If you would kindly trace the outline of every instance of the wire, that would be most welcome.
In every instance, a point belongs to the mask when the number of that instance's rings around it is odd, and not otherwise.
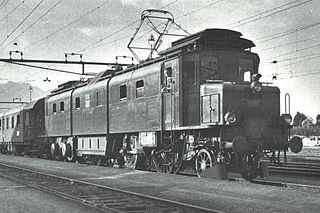
[[[9,0],[3,0],[3,1],[0,5],[0,10],[5,7]]]
[[[16,62],[6,62],[8,63],[16,65],[24,66],[29,67],[42,69],[47,70],[55,71],[65,73],[72,74],[81,75],[83,74],[71,71],[64,70],[51,68],[38,66],[34,65],[25,64]]]
[[[38,43],[39,43],[49,38],[50,37],[51,37],[61,31],[65,29],[76,22],[82,19],[86,16],[92,13],[97,10],[101,7],[110,2],[112,0],[108,0],[91,10],[74,20],[62,27],[46,36],[32,43],[26,47],[24,48],[26,49],[37,44]]]
[[[14,41],[27,31],[31,28],[40,20],[52,10],[62,2],[64,0],[60,0],[50,8],[43,14],[30,25],[25,29],[17,36],[13,39],[4,47],[0,50],[1,53],[4,49],[5,49]]]
[[[278,58],[284,56],[296,53],[310,49],[317,47],[319,47],[320,45],[320,44],[317,44],[315,45],[303,48],[297,49],[293,51],[292,51],[282,54],[268,58],[265,60],[270,60],[274,58]],[[320,54],[320,53],[316,53],[319,54]]]
[[[119,30],[107,35],[107,36],[104,37],[99,39],[99,40],[87,46],[82,49],[78,50],[76,53],[80,53],[88,50],[96,48],[95,46],[100,43],[114,35],[128,28],[132,25],[137,23],[141,20],[139,19],[125,26]],[[187,13],[175,19],[178,19],[189,15],[204,9],[220,2],[224,1],[225,0],[221,0],[214,2],[203,7],[197,9],[193,11]],[[178,1],[179,0],[174,0],[176,1],[171,2],[164,6],[159,9],[162,9]],[[120,40],[124,39],[124,37],[117,39],[110,42],[108,42],[108,44],[113,43]],[[177,27],[183,30],[180,25],[176,24]],[[189,34],[188,32],[185,33]]]
[[[283,31],[285,32],[278,33],[271,35],[258,38],[255,40],[263,40],[255,44],[259,44],[267,42],[278,38],[283,37],[287,35],[301,31],[307,29],[320,25],[320,22],[317,22],[312,24],[302,26],[302,27],[297,28],[288,30],[289,31]]]
[[[1,22],[4,20],[10,15],[17,9],[26,1],[24,0],[23,1],[19,3],[16,7],[3,17],[0,21]]]
[[[178,17],[175,19],[179,19],[187,16],[191,14],[195,13],[199,11],[207,8],[214,5],[219,3],[225,0],[220,0],[218,1],[217,1],[202,7],[192,11],[184,14],[184,15]]]
[[[235,28],[248,24],[254,22],[263,18],[269,17],[271,16],[285,11],[302,5],[311,2],[315,0],[308,0],[306,1],[305,1],[287,8],[281,9],[283,10],[276,11],[267,15],[263,16],[264,17],[259,17],[252,20],[248,21],[244,23],[239,24],[233,27]],[[271,9],[267,11],[263,12],[257,14],[241,20],[239,21],[238,22],[238,23],[245,20],[253,18],[257,16],[264,15],[262,14],[268,13],[272,11],[289,5],[301,1],[299,0],[295,0],[297,1],[290,2],[286,4],[282,5],[279,6]],[[233,23],[228,26],[235,24],[237,22],[233,22]]]
[[[95,48],[94,46],[109,38],[114,35],[126,29],[127,28],[131,27],[132,25],[140,21],[141,20],[137,20],[133,22],[132,22],[128,25],[127,25],[124,27],[102,38],[101,38],[97,41],[87,46],[82,49],[77,51],[76,53],[84,52],[84,51]]]
[[[7,36],[0,44],[0,47],[15,31],[27,20],[33,13],[44,1],[45,0],[41,0],[28,15],[14,28]]]
[[[303,42],[312,40],[320,38],[320,36],[316,36],[316,37],[309,38],[301,40],[300,40],[293,42],[286,43],[284,44],[271,47],[262,49],[259,49],[259,52],[264,51],[265,51],[281,47],[283,47],[296,44],[301,43]]]

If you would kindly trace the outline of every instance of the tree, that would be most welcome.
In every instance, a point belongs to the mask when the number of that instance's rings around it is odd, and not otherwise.
[[[312,128],[313,126],[313,119],[309,117],[307,118],[306,119],[302,121],[302,124],[301,122],[302,127],[308,128]]]
[[[320,127],[320,115],[319,113],[316,117],[316,122],[315,126],[318,127]]]
[[[296,126],[302,126],[302,121],[306,120],[307,119],[307,115],[306,117],[303,113],[297,112],[293,119],[293,124],[291,125]]]

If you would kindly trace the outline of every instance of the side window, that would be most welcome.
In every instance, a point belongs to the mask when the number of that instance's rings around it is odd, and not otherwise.
[[[144,96],[144,81],[142,80],[138,80],[140,81],[136,81],[136,98],[139,98]]]
[[[102,105],[102,93],[103,92],[100,91],[96,92],[96,106]]]
[[[0,118],[0,129],[2,129],[2,120]]]
[[[127,85],[123,84],[125,85],[120,85],[120,100],[126,100],[127,98]]]
[[[75,102],[75,107],[76,109],[80,109],[80,97],[76,97]]]
[[[6,129],[9,129],[9,117],[7,117],[6,120]]]
[[[57,111],[57,107],[55,102],[53,105],[53,113],[54,115]]]
[[[90,106],[90,94],[86,94],[85,97],[85,108],[89,108]]]
[[[60,112],[64,112],[64,101],[61,101],[60,104]]]
[[[26,112],[25,115],[25,125],[29,125],[30,123],[30,118],[29,120],[30,115],[29,117],[29,112]]]
[[[12,116],[11,119],[11,128],[14,128],[15,126],[14,120],[14,116]]]
[[[20,115],[17,115],[17,125],[21,124],[20,123]]]
[[[49,111],[48,107],[49,107],[48,103],[46,103],[45,108],[45,114],[47,117],[49,113],[47,112]]]
[[[183,80],[185,84],[190,84],[188,85],[196,84],[196,80],[197,62],[195,61],[185,61],[183,64]]]

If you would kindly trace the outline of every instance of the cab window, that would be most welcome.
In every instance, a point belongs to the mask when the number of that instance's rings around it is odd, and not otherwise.
[[[250,83],[251,79],[251,75],[253,74],[253,61],[249,59],[240,59],[239,62],[239,77],[241,81],[249,81]]]
[[[196,78],[197,62],[195,61],[185,61],[183,64],[183,80],[185,84],[194,85],[196,84]]]
[[[214,80],[218,79],[219,75],[218,74],[218,59],[217,57],[207,56],[203,56],[201,60],[201,81],[204,82],[207,80]]]

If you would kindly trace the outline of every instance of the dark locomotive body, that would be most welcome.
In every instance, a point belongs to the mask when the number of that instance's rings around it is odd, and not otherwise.
[[[89,82],[70,82],[62,85],[45,99],[45,129],[38,132],[38,143],[47,145],[51,150],[51,154],[55,159],[78,160],[90,160],[94,163],[123,166],[146,169],[154,166],[159,172],[177,172],[191,164],[198,174],[218,163],[227,165],[229,171],[241,172],[245,178],[251,179],[262,173],[260,160],[263,155],[270,153],[275,157],[275,151],[286,151],[289,146],[288,137],[290,122],[290,115],[280,116],[280,91],[277,87],[264,86],[260,83],[258,71],[259,56],[249,50],[255,45],[249,40],[243,39],[239,32],[219,29],[208,29],[172,43],[172,47],[160,53],[160,57],[123,70],[118,68],[101,73]],[[296,139],[290,144],[299,152],[302,142]]]

